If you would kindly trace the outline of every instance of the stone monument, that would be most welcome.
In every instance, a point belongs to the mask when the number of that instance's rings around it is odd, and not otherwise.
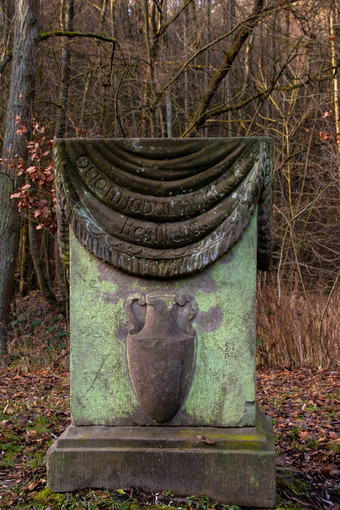
[[[224,503],[268,508],[275,505],[275,456],[271,421],[257,408],[255,391],[256,305],[256,268],[268,269],[271,255],[271,140],[266,138],[207,139],[84,139],[56,140],[55,147],[59,233],[64,259],[70,258],[71,316],[71,402],[72,424],[48,451],[48,481],[52,491],[63,492],[89,487],[110,489],[137,487],[155,491],[168,490],[180,495],[205,494]]]

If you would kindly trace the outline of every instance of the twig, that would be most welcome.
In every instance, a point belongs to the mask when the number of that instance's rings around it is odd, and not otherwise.
[[[0,74],[2,74],[3,73],[6,66],[11,60],[13,55],[12,50],[5,55],[3,59],[0,63]]]
[[[320,346],[321,356],[320,362],[320,366],[323,367],[324,358],[323,353],[322,332],[324,318],[326,314],[333,293],[335,289],[340,275],[340,270],[336,277],[330,292],[328,296],[327,301],[320,319],[319,331],[318,340]]]

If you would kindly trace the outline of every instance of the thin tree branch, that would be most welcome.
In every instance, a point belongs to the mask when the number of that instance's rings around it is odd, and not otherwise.
[[[241,109],[251,102],[262,97],[267,96],[274,91],[286,92],[303,87],[317,79],[322,80],[328,80],[329,76],[326,74],[334,68],[330,68],[326,69],[323,75],[320,76],[320,72],[312,76],[306,77],[306,79],[302,79],[298,82],[291,85],[284,86],[280,86],[275,83],[273,83],[268,87],[264,89],[236,104],[222,107],[220,106],[213,109],[207,111],[203,116],[204,122],[209,118],[225,113],[229,111],[236,111]],[[337,67],[338,69],[340,66],[339,62]]]
[[[40,35],[40,41],[46,40],[53,37],[64,37],[73,38],[77,37],[84,38],[92,38],[103,41],[108,42],[115,44],[119,44],[118,43],[117,39],[104,36],[100,34],[93,33],[87,32],[65,31],[55,31],[51,32],[45,32]]]
[[[6,66],[11,60],[13,55],[12,51],[9,51],[4,57],[0,63],[0,73],[1,75],[4,71]]]
[[[161,37],[163,34],[167,29],[180,15],[193,0],[187,0],[175,15],[166,23],[160,27],[159,31],[155,34],[157,38]]]

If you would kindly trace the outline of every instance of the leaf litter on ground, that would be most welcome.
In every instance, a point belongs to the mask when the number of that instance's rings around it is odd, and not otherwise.
[[[133,508],[150,507],[156,500],[164,505],[173,506],[177,504],[183,508],[223,508],[223,506],[198,497],[191,499],[166,495],[167,487],[160,496],[134,488],[122,488],[121,492],[95,491],[80,491],[71,495],[60,495],[56,500],[46,487],[46,450],[70,423],[68,371],[64,370],[57,372],[54,367],[27,374],[15,367],[3,364],[0,377],[0,421],[1,425],[0,448],[0,508],[124,508],[134,501]],[[340,498],[339,493],[340,471],[339,461],[340,415],[340,379],[338,373],[326,370],[310,369],[292,370],[259,370],[257,376],[259,405],[273,418],[278,470],[282,473],[288,472],[288,479],[293,483],[284,484],[279,493],[279,508],[289,508],[287,501],[292,501],[301,507],[339,509]],[[45,504],[40,494],[46,495]],[[290,473],[294,474],[293,479],[289,478]],[[91,505],[83,506],[84,501]]]
[[[133,487],[120,488],[116,491],[98,490],[83,490],[70,494],[52,494],[47,487],[46,476],[46,453],[48,448],[70,423],[69,380],[68,365],[67,326],[64,316],[58,313],[36,292],[17,301],[11,333],[10,355],[0,357],[0,509],[69,509],[73,508],[130,510],[160,508],[178,508],[197,510],[225,510],[238,507],[219,504],[204,496],[190,495],[185,497],[171,494],[166,486],[160,494]],[[258,403],[273,420],[276,445],[278,484],[278,508],[304,508],[340,510],[340,468],[339,463],[340,441],[340,378],[338,372],[313,368],[306,368],[292,371],[283,369],[277,370],[261,369],[257,371],[257,387]],[[198,436],[197,442],[206,442],[205,436]]]

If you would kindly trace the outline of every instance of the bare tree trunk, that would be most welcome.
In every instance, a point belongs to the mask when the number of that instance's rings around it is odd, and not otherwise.
[[[169,90],[167,90],[166,93],[166,107],[167,127],[167,136],[168,138],[172,138],[173,135],[172,130],[172,102],[171,95]]]
[[[24,122],[28,127],[32,114],[32,108],[33,102],[36,48],[39,38],[39,0],[16,0],[13,57],[9,98],[7,110],[6,126],[2,157],[10,160],[17,156],[24,156],[27,142],[18,132],[17,121]],[[6,164],[2,164],[0,172],[0,235],[1,239],[0,248],[0,352],[6,352],[7,338],[5,326],[9,319],[10,313],[10,306],[14,288],[14,280],[20,228],[20,221],[16,202],[10,198],[11,193],[15,190],[18,184],[18,178],[15,169],[6,168]]]
[[[29,228],[29,233],[30,251],[33,262],[34,267],[38,282],[39,288],[46,299],[50,304],[56,307],[60,307],[60,303],[55,297],[51,290],[48,282],[46,278],[44,273],[42,260],[40,256],[39,251],[37,235],[37,231],[33,222],[30,215],[28,220]]]
[[[170,88],[168,88],[165,95],[166,107],[165,105],[166,113],[166,136],[171,139],[173,135],[172,126],[172,100]],[[165,33],[164,38],[164,52],[166,55],[166,57],[169,61],[169,46],[168,35],[169,34]],[[167,23],[168,9],[168,4],[166,0],[164,2],[164,8],[163,19],[165,24]]]
[[[102,0],[101,15],[101,25],[104,26],[106,20],[108,5],[108,0]]]
[[[70,44],[67,38],[63,43],[62,68],[62,80],[60,92],[60,106],[61,108],[58,120],[58,125],[56,133],[58,138],[64,138],[66,131],[66,120],[68,104],[69,90],[69,84],[71,72],[71,56],[69,44]],[[65,30],[69,32],[73,32],[74,6],[74,0],[68,0],[66,8],[63,0],[62,4],[62,8],[65,8]]]
[[[333,70],[333,95],[334,113],[338,154],[340,160],[340,119],[339,96],[339,84],[337,64],[337,58],[336,45],[339,44],[339,39],[338,10],[336,5],[334,5],[331,10],[330,17],[330,31],[331,53],[331,58]],[[340,162],[338,165],[339,190],[340,192]],[[336,4],[339,2],[335,2]]]
[[[55,270],[55,283],[57,286],[64,299],[66,299],[68,294],[68,288],[66,275],[66,271],[64,270],[64,266],[61,259],[57,239],[54,244],[54,248]]]
[[[69,98],[69,87],[71,75],[71,62],[70,41],[66,39],[63,46],[62,63],[62,79],[60,93],[60,102],[61,108],[58,120],[56,135],[59,139],[65,137],[67,130],[67,114]],[[36,232],[32,232],[32,226],[30,221],[30,240],[31,252],[37,276],[39,287],[43,294],[50,303],[59,306],[60,304],[55,297],[46,280],[43,270],[43,266],[40,259],[38,251],[32,252],[32,247],[35,248],[36,238]],[[67,0],[67,4],[62,0],[62,4],[61,8],[63,9],[61,17],[62,25],[64,25],[66,31],[71,32],[74,28],[74,0]],[[65,283],[64,287],[60,286],[65,290],[65,301],[68,300],[69,294],[67,284],[67,277],[66,268],[63,266],[63,279]],[[56,236],[53,242],[56,244],[54,252],[58,253],[58,240]],[[84,93],[84,102],[86,99],[86,87]],[[55,258],[56,268],[58,263]],[[57,258],[60,260],[60,256]]]
[[[25,290],[26,284],[25,286],[25,281],[27,261],[27,246],[26,248],[27,240],[27,224],[26,217],[23,217],[22,221],[20,237],[20,259],[19,282],[18,297],[23,297]]]
[[[248,39],[244,64],[245,69],[244,74],[244,86],[246,87],[248,86],[248,90],[250,90],[250,93],[253,93],[253,88],[248,85],[250,85],[252,80],[253,70],[252,53],[254,41],[254,32],[253,32]]]
[[[207,89],[209,82],[209,74],[211,63],[211,50],[209,49],[208,48],[205,54],[205,70],[204,75],[205,89]],[[207,37],[206,41],[208,44],[211,40],[211,0],[206,0],[207,16],[207,24],[206,31]],[[203,134],[204,137],[208,137],[208,130],[205,130]]]
[[[189,39],[188,35],[189,27],[189,6],[187,6],[184,11],[184,21],[183,32],[184,54],[184,61],[187,61],[188,55],[188,43]],[[188,98],[189,100],[188,83],[188,70],[184,70],[184,106],[185,122],[187,122],[189,115],[189,105]]]
[[[227,25],[227,31],[230,32],[235,24],[236,4],[235,0],[228,0],[226,8],[227,8],[227,13],[226,17]],[[233,96],[233,83],[229,74],[228,74],[226,78],[226,103],[228,104]],[[227,114],[227,118],[228,122],[227,126],[227,136],[233,136],[232,121],[232,113],[230,110]]]
[[[148,104],[148,99],[154,90],[155,84],[155,71],[154,66],[155,52],[155,43],[154,39],[155,31],[155,5],[153,1],[149,6],[149,0],[144,0],[144,13],[145,33],[145,37],[148,59],[146,80],[144,85],[143,98],[144,107]],[[146,116],[146,111],[142,111],[142,135],[154,137],[155,135],[155,128],[156,121],[155,108],[152,108],[148,120]],[[147,122],[149,119],[149,132],[147,132]]]
[[[254,0],[254,7],[252,12],[252,16],[245,25],[240,27],[236,32],[228,51],[225,51],[225,56],[222,63],[211,79],[207,87],[203,93],[196,109],[189,121],[188,126],[182,135],[184,137],[190,137],[205,123],[205,114],[214,96],[220,85],[229,72],[236,58],[249,36],[260,21],[261,17],[261,13],[264,4],[264,0]]]

